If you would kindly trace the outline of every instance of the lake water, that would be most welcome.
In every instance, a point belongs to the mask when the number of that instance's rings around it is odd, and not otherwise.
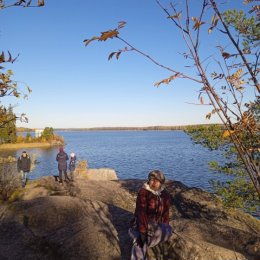
[[[208,169],[208,161],[215,160],[219,162],[224,160],[223,155],[218,151],[210,151],[199,145],[195,145],[184,131],[81,131],[57,131],[56,133],[64,137],[66,143],[65,150],[69,155],[72,152],[76,153],[78,160],[87,160],[90,168],[98,168],[107,167],[115,169],[119,178],[124,179],[134,178],[141,179],[146,179],[148,172],[154,169],[159,169],[163,171],[167,178],[183,182],[184,184],[210,190],[209,179],[219,179],[223,180],[223,176],[219,176]],[[29,174],[29,179],[35,179],[43,176],[57,174],[57,163],[55,159],[58,151],[58,147],[45,149],[41,148],[33,149],[25,149],[30,155],[35,154],[38,162],[35,169]],[[18,157],[24,149],[16,151],[0,151],[0,156],[5,156],[9,155]]]

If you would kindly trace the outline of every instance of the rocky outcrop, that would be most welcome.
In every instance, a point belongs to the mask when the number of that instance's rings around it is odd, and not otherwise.
[[[116,173],[114,169],[106,168],[101,168],[97,169],[87,169],[85,172],[81,173],[81,177],[86,179],[89,180],[103,180],[101,181],[108,180],[118,180]]]
[[[29,182],[25,189],[20,191],[19,200],[8,205],[0,205],[0,259],[51,259],[126,260],[130,260],[131,241],[128,235],[128,224],[134,213],[136,195],[143,182],[142,180],[87,180],[84,176],[78,175],[75,181],[60,186],[52,177],[45,177],[35,181]],[[260,253],[260,221],[242,212],[235,210],[226,210],[215,197],[199,189],[187,187],[179,182],[169,181],[165,184],[171,195],[172,200],[171,211],[171,224],[174,230],[171,240],[163,245],[149,252],[154,259],[175,260],[226,260],[243,259],[254,260],[259,259]]]

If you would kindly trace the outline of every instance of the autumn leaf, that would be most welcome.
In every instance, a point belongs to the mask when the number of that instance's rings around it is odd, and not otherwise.
[[[40,6],[44,6],[44,0],[38,0],[38,4],[39,8]]]
[[[230,54],[226,52],[222,52],[222,55],[224,59],[227,59],[231,57],[231,55]]]
[[[108,60],[112,59],[112,58],[116,52],[112,52],[112,54],[111,52],[108,58]]]
[[[216,17],[216,14],[214,14],[211,19],[211,22],[213,25]]]
[[[216,27],[219,20],[219,19],[216,15],[215,13],[212,17],[211,22],[211,26],[208,30],[209,35],[215,27]]]
[[[110,54],[108,58],[108,60],[112,59],[115,54],[116,54],[116,58],[118,61],[120,54],[123,52],[121,51],[117,51],[119,52],[114,52],[110,53]]]
[[[115,30],[111,30],[104,32],[102,32],[101,35],[98,40],[101,41],[106,41],[107,39],[111,39],[115,37],[117,37],[117,36],[119,33],[117,29],[113,29]]]
[[[181,15],[181,12],[180,12],[175,15],[168,16],[167,18],[172,19],[180,19]]]
[[[155,83],[154,86],[158,87],[162,84],[168,84],[173,80],[180,76],[180,73],[175,73],[177,74],[172,75],[168,78],[167,78]]]
[[[7,70],[7,73],[11,76],[13,76],[14,75],[12,70]]]
[[[216,27],[219,20],[219,18],[216,18],[214,22],[214,27]]]
[[[212,114],[210,113],[209,112],[206,116],[206,119],[210,120]]]
[[[205,24],[205,22],[199,21],[196,17],[192,17],[192,21],[194,22],[193,29],[195,30],[199,29],[199,27],[203,24]]]
[[[222,137],[225,138],[226,138],[232,135],[234,132],[233,130],[225,130],[223,133]]]
[[[32,91],[32,90],[29,86],[25,86],[27,87],[27,90],[30,94]]]
[[[235,78],[239,79],[239,78],[241,75],[243,71],[243,69],[241,68],[237,70],[233,75]]]
[[[3,50],[0,56],[0,63],[6,62],[5,61],[5,56]]]
[[[11,54],[8,50],[8,54],[9,56],[7,62],[14,62],[12,58]]]
[[[121,53],[122,52],[117,52],[116,55],[116,59],[118,60]]]
[[[85,39],[83,42],[85,43],[85,47],[86,46],[91,42],[95,40],[98,40],[100,38],[95,36],[90,39]]]
[[[124,27],[126,23],[125,21],[121,21],[119,22],[118,23],[118,29],[120,29]]]
[[[244,85],[246,82],[242,79],[240,79],[243,72],[243,69],[241,68],[239,69],[235,72],[235,73],[228,77],[227,78],[228,82],[229,82],[234,85],[237,90],[240,91],[244,90],[244,87],[241,85]]]
[[[203,97],[200,97],[200,103],[203,104],[204,104],[204,100]]]

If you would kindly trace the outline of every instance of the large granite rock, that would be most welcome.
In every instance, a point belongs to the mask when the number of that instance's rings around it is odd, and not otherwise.
[[[85,173],[81,173],[82,177],[83,177],[89,180],[103,180],[101,181],[110,180],[118,180],[116,173],[114,169],[106,168],[101,168],[97,169],[88,169]]]
[[[0,206],[0,259],[51,259],[126,260],[130,259],[131,241],[128,235],[128,224],[134,213],[136,195],[143,182],[142,180],[117,180],[113,181],[101,180],[87,180],[83,175],[77,175],[75,181],[62,185],[55,182],[54,178],[46,177],[31,182],[19,193],[18,200],[10,204]],[[165,184],[172,197],[171,214],[171,224],[174,231],[171,240],[163,245],[149,252],[153,259],[174,260],[255,260],[260,259],[260,221],[240,211],[225,209],[215,197],[199,189],[189,188],[179,182],[169,181]]]

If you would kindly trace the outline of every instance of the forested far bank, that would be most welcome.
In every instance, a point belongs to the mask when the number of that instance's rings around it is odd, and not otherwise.
[[[102,127],[82,128],[54,128],[54,131],[147,131],[151,130],[160,131],[182,130],[188,130],[186,129],[190,127],[209,126],[213,124],[198,124],[196,125],[189,125],[169,126],[158,126],[138,127]],[[17,127],[17,132],[30,132],[35,131],[35,128],[29,128]]]

